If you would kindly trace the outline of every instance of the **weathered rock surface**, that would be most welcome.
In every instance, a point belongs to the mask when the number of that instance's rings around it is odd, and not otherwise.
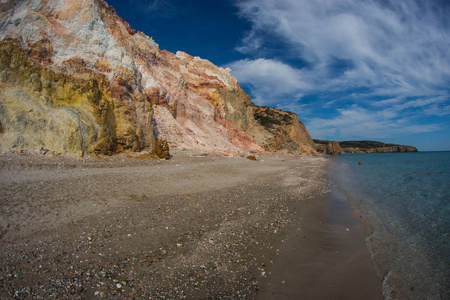
[[[332,154],[330,155],[339,154],[341,153],[341,148],[339,143],[338,142],[334,142],[330,141],[331,142],[328,142],[326,150],[327,154]]]
[[[293,153],[297,152],[311,154],[316,154],[315,145],[305,127],[304,124],[299,121],[296,114],[268,107],[259,107],[253,106],[254,117],[265,130],[263,131],[258,128],[249,131],[254,135],[267,151],[286,151],[289,153]]]
[[[160,50],[152,38],[134,30],[103,0],[39,0],[21,1],[9,0],[0,2],[0,147],[4,149],[18,148],[43,149],[72,153],[96,153],[109,154],[124,151],[152,150],[156,140],[167,140],[171,147],[211,151],[227,155],[241,155],[246,152],[279,151],[315,154],[315,146],[304,126],[298,120],[297,115],[270,108],[260,108],[253,104],[250,98],[240,87],[229,69],[220,68],[208,61],[182,52],[172,53]]]

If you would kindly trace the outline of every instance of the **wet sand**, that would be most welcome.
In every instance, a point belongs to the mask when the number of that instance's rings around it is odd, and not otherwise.
[[[228,158],[178,151],[170,161],[144,160],[122,157],[77,159],[4,153],[0,157],[0,298],[115,299],[119,298],[140,299],[156,298],[177,299],[204,299],[208,298],[241,299],[260,297],[283,299],[293,294],[298,299],[317,299],[324,295],[316,292],[330,290],[328,299],[342,295],[347,299],[356,293],[346,290],[347,286],[366,288],[353,275],[368,271],[364,251],[353,242],[363,243],[363,237],[354,234],[360,226],[357,217],[350,217],[357,223],[341,225],[334,212],[342,210],[316,196],[328,193],[326,159],[318,157],[261,156],[257,162],[241,158]],[[295,270],[303,270],[302,285],[294,284],[285,289],[298,274],[291,273],[284,284],[271,280],[288,265],[305,263],[305,259],[311,263]],[[348,235],[354,236],[339,250],[352,255],[327,258],[328,251],[316,249],[328,249],[324,242],[340,243]],[[380,281],[367,279],[367,290],[376,290]],[[322,259],[331,261],[324,270]],[[302,257],[298,255],[298,248],[304,249]],[[342,234],[341,226],[351,229]],[[372,295],[372,291],[365,294],[359,292],[355,295]],[[335,232],[327,231],[330,224]]]
[[[262,281],[262,288],[256,299],[379,299],[383,299],[381,289],[381,280],[377,275],[368,251],[364,243],[364,235],[360,227],[359,218],[351,207],[347,204],[344,196],[333,191],[296,206],[296,211],[298,218],[293,224],[293,228],[283,240],[267,279]]]

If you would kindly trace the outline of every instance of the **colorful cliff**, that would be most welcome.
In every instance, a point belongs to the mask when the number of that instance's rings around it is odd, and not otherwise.
[[[9,0],[0,2],[0,148],[5,149],[47,149],[59,152],[84,154],[89,153],[113,154],[117,152],[151,150],[156,140],[167,140],[171,147],[207,151],[228,155],[242,155],[249,152],[278,151],[282,152],[315,154],[315,146],[305,127],[294,114],[270,108],[261,108],[253,104],[250,98],[241,88],[229,69],[220,68],[208,61],[182,52],[172,53],[160,49],[153,39],[140,32],[134,30],[103,0],[41,0],[19,1]]]

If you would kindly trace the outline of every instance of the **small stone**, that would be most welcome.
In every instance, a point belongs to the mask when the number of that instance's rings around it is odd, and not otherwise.
[[[122,284],[121,283],[117,283],[116,286],[119,290],[120,289],[122,288]]]

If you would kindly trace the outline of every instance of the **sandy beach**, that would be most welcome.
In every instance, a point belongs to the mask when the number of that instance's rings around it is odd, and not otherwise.
[[[257,161],[240,158],[227,158],[198,153],[175,151],[169,161],[128,158],[124,156],[80,159],[57,156],[3,153],[0,158],[0,298],[55,299],[162,299],[255,299],[381,299],[381,284],[371,263],[357,216],[339,195],[330,194],[327,182],[327,160],[321,157],[260,156]]]

